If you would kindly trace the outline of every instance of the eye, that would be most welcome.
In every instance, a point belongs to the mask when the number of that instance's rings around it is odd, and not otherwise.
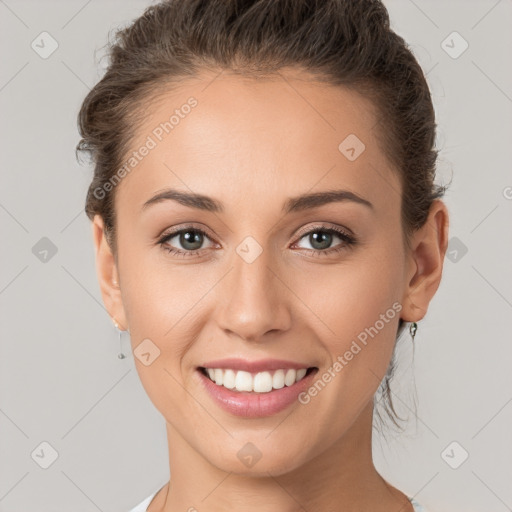
[[[342,229],[337,227],[317,226],[311,230],[311,229],[301,236],[299,240],[306,239],[312,248],[306,248],[314,253],[313,254],[318,256],[338,252],[348,248],[356,243],[355,237]],[[336,238],[340,239],[343,242],[334,247],[330,247],[333,242]]]
[[[299,240],[306,239],[312,247],[306,249],[311,252],[316,256],[322,256],[341,251],[347,249],[356,244],[356,238],[341,228],[322,225],[313,228],[301,235]],[[197,256],[204,247],[202,247],[205,239],[212,240],[204,230],[193,226],[188,226],[163,235],[158,242],[166,251],[178,257],[184,258]],[[342,243],[334,247],[329,247],[337,237]],[[177,248],[169,243],[172,239],[176,239],[175,244],[179,244],[182,248]]]
[[[204,230],[190,226],[165,234],[158,242],[165,250],[180,257],[186,257],[197,256],[197,254],[202,248],[205,239],[211,239]],[[175,244],[179,244],[181,248],[177,248],[169,243],[172,239],[176,239]]]

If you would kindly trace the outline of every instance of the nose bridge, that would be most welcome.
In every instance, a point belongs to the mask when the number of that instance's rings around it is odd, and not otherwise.
[[[221,294],[227,298],[219,302],[222,304],[218,313],[219,328],[236,334],[243,339],[252,340],[258,340],[268,331],[288,328],[289,316],[287,309],[285,287],[275,276],[272,261],[272,253],[270,249],[264,249],[253,237],[246,237],[235,249],[232,260],[232,270],[225,282]]]

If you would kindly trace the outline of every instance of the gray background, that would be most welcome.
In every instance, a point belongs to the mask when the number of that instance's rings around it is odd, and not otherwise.
[[[140,385],[132,356],[120,361],[118,337],[104,308],[96,278],[90,224],[82,208],[92,168],[76,164],[74,149],[78,139],[75,116],[86,92],[101,76],[100,58],[109,32],[140,15],[148,1],[42,1],[0,0],[1,66],[0,75],[1,153],[0,221],[3,245],[0,284],[0,512],[126,511],[168,481],[169,473],[164,421]],[[402,346],[399,378],[393,389],[395,403],[410,419],[406,434],[374,439],[375,463],[386,479],[423,503],[432,512],[512,511],[512,389],[510,321],[512,317],[512,182],[511,163],[512,129],[511,0],[462,1],[386,0],[394,28],[411,46],[426,73],[432,91],[438,120],[439,182],[453,181],[445,199],[451,215],[451,239],[442,284],[425,319],[419,324],[414,359],[408,342]],[[53,54],[44,59],[30,45],[46,30],[59,45]],[[38,52],[51,50],[51,40],[46,37]],[[462,43],[454,30],[470,45],[461,55]],[[46,470],[40,466],[50,463],[53,449],[57,458]],[[414,388],[417,394],[417,419],[414,414]]]

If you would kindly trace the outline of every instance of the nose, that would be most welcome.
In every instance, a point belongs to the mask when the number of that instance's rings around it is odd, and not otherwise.
[[[280,275],[279,266],[272,264],[270,250],[264,250],[254,261],[249,262],[235,253],[233,259],[232,269],[223,281],[222,288],[218,290],[221,299],[217,308],[217,324],[228,336],[237,337],[250,342],[260,342],[267,338],[270,333],[284,332],[290,328],[291,318],[289,305],[290,292],[285,283],[285,277]]]

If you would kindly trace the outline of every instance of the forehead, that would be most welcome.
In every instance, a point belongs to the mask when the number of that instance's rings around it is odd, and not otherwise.
[[[398,178],[387,162],[377,139],[377,112],[371,101],[352,90],[315,81],[303,74],[283,71],[271,78],[249,78],[226,73],[205,75],[181,82],[178,87],[170,88],[144,106],[144,119],[136,128],[125,163],[132,153],[146,146],[150,148],[137,156],[117,192],[123,195],[131,205],[141,205],[152,195],[166,186],[216,197],[236,209],[242,200],[247,205],[248,193],[261,204],[286,196],[295,196],[309,190],[344,189],[363,192],[371,202],[387,201],[382,196],[384,190],[389,202],[389,191],[399,187]]]

